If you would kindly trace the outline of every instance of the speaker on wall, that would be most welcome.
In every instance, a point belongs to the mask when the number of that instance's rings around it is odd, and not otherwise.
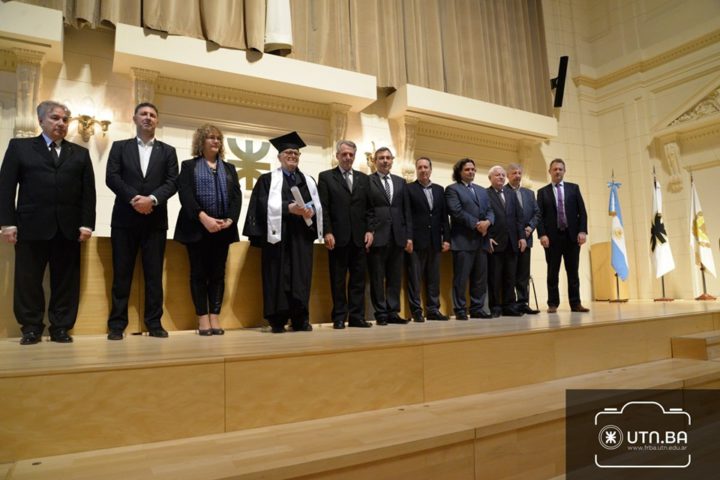
[[[563,103],[564,90],[566,78],[568,62],[569,56],[561,56],[560,59],[557,77],[551,79],[551,89],[555,91],[554,103],[554,107],[557,108],[561,107]]]

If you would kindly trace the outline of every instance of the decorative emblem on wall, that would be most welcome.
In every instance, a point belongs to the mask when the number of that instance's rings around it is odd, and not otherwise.
[[[236,167],[239,179],[245,178],[245,189],[249,191],[253,188],[255,180],[265,171],[270,170],[270,163],[260,161],[269,153],[270,145],[268,142],[261,142],[259,150],[253,151],[253,140],[245,140],[245,150],[241,149],[238,144],[238,139],[231,137],[227,137],[227,143],[230,150],[238,159],[227,159],[228,162]]]

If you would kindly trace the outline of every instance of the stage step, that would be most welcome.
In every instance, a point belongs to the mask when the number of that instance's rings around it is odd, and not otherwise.
[[[250,429],[236,432],[18,461],[6,480],[82,479],[127,480],[186,480],[277,479],[302,477],[306,479],[449,479],[556,478],[564,473],[565,395],[566,389],[716,388],[720,383],[720,363],[685,359],[668,359],[490,392],[449,399],[308,421]],[[310,404],[297,408],[319,408]]]
[[[674,337],[671,340],[673,358],[685,358],[703,360],[715,360],[720,359],[720,330],[702,332]]]

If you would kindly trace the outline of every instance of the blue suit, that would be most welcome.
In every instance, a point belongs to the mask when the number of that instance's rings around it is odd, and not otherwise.
[[[489,244],[487,237],[480,234],[476,228],[477,223],[483,220],[489,220],[492,225],[495,219],[487,193],[484,189],[474,184],[467,185],[458,182],[447,187],[445,191],[446,206],[451,219],[451,231],[450,235],[451,249],[453,253],[453,307],[456,315],[464,315],[466,311],[466,291],[469,278],[470,308],[470,315],[476,317],[482,313],[487,293],[487,258],[486,249]]]

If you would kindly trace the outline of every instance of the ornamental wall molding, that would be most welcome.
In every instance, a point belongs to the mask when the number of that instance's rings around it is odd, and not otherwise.
[[[670,127],[689,122],[702,120],[712,116],[716,116],[720,117],[720,86],[714,90],[674,120],[669,125]]]
[[[484,134],[441,125],[432,124],[420,122],[417,128],[417,135],[447,140],[486,147],[511,152],[517,152],[518,148],[518,140],[504,138],[489,134]]]
[[[15,72],[16,70],[16,57],[14,53],[10,50],[0,49],[0,71]]]
[[[253,92],[236,88],[219,86],[198,82],[160,76],[157,80],[155,87],[155,94],[169,95],[237,106],[270,111],[313,118],[330,119],[332,110],[330,105]]]
[[[692,53],[720,42],[720,30],[716,30],[685,43],[679,46],[656,55],[646,60],[642,60],[629,65],[605,75],[595,78],[584,75],[579,75],[572,78],[577,87],[584,86],[595,89],[599,89],[639,73],[643,73],[651,70],[683,57]]]

